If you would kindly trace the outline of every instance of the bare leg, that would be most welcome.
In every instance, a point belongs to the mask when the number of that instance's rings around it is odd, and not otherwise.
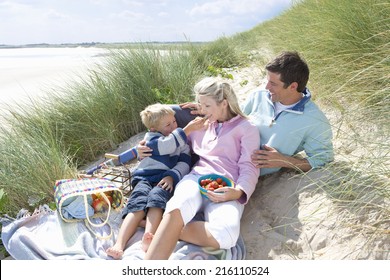
[[[206,247],[210,247],[214,248],[219,249],[219,244],[217,241],[205,227],[206,223],[207,222],[199,221],[194,221],[196,222],[191,222],[186,225],[183,229],[180,236],[180,240],[182,240],[199,246]]]
[[[164,215],[164,216],[146,253],[145,258],[147,260],[157,260],[168,259],[173,251],[179,238],[182,228],[183,230],[184,223],[182,219],[181,214],[179,209],[176,209]]]
[[[111,247],[109,247],[106,251],[107,254],[115,259],[119,259],[123,256],[123,251],[128,241],[133,235],[138,227],[139,223],[143,218],[145,214],[144,211],[139,211],[132,213],[128,213],[123,222],[120,228],[117,240],[115,244]]]
[[[145,232],[142,239],[142,249],[146,252],[148,249],[155,233],[162,219],[163,211],[161,208],[149,208],[146,219],[145,230]]]
[[[146,224],[146,220],[144,219],[142,219],[139,224],[139,227],[141,227],[145,228]]]

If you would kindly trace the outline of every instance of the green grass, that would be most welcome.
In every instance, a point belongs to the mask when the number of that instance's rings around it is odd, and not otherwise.
[[[3,114],[7,120],[0,132],[0,176],[0,190],[5,191],[0,201],[1,212],[13,213],[23,207],[51,199],[55,179],[73,177],[80,166],[115,148],[120,143],[144,129],[140,121],[139,113],[146,105],[157,102],[178,103],[192,99],[192,87],[201,76],[223,74],[225,68],[240,67],[253,64],[263,68],[269,57],[269,53],[276,54],[283,50],[298,50],[310,64],[311,73],[309,85],[315,99],[330,116],[334,133],[336,161],[327,167],[331,177],[325,182],[313,182],[320,190],[324,191],[341,210],[349,211],[351,217],[360,221],[362,230],[369,228],[371,233],[384,234],[389,227],[390,208],[389,165],[389,148],[390,44],[390,2],[383,0],[308,0],[296,2],[293,7],[281,15],[250,30],[206,44],[189,44],[165,46],[158,44],[142,44],[114,49],[105,66],[90,72],[88,78],[53,91],[46,101],[31,108],[20,107]]]
[[[234,57],[233,51],[220,53],[220,45],[210,45],[192,44],[165,46],[162,51],[160,45],[146,44],[139,44],[137,49],[133,45],[112,50],[104,65],[90,71],[86,78],[71,83],[62,88],[56,88],[49,92],[46,99],[31,106],[20,106],[3,112],[4,123],[0,137],[0,153],[5,156],[0,160],[0,170],[1,174],[0,189],[5,191],[0,208],[2,212],[15,212],[24,207],[35,207],[30,203],[32,197],[37,204],[52,198],[55,179],[75,177],[79,167],[92,161],[106,152],[114,149],[122,142],[145,129],[141,122],[139,114],[147,105],[158,102],[165,103],[180,103],[193,99],[192,94],[193,85],[201,76],[210,74],[207,69],[211,67],[224,67],[232,65],[232,58],[225,62],[222,57],[230,54]]]
[[[388,235],[390,211],[390,144],[389,140],[390,94],[390,2],[382,0],[365,0],[347,1],[325,0],[299,1],[282,15],[250,30],[232,37],[231,42],[247,52],[254,49],[269,48],[275,54],[283,50],[296,50],[303,54],[310,66],[311,71],[309,86],[316,100],[325,110],[331,118],[334,133],[336,161],[325,168],[332,174],[325,182],[312,182],[317,188],[325,192],[341,212],[346,211],[350,214],[344,224],[348,225],[352,224],[364,233],[369,233],[370,238]]]

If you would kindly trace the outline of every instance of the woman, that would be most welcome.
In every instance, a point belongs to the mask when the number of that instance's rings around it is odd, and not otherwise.
[[[258,130],[246,117],[239,108],[237,98],[232,88],[228,83],[220,82],[213,78],[206,78],[195,85],[194,90],[202,112],[207,120],[203,129],[191,132],[188,139],[193,152],[199,156],[199,160],[194,165],[192,171],[181,180],[176,187],[174,195],[168,203],[162,220],[146,254],[144,259],[168,259],[175,247],[178,239],[201,246],[226,249],[235,246],[240,233],[240,221],[244,208],[255,188],[260,171],[251,163],[251,154],[261,145]],[[206,193],[209,199],[202,198],[198,186],[198,178],[203,175],[213,173],[231,178],[235,182],[236,188],[225,187],[218,189],[218,193],[210,192]],[[203,214],[204,218],[200,221],[192,221],[197,213]]]

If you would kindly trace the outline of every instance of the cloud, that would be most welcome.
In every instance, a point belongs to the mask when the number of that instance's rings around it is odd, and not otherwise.
[[[213,0],[185,0],[85,0],[81,1],[71,0],[24,0],[4,1],[0,0],[0,44],[53,43],[72,43],[93,41],[98,42],[160,41],[178,41],[185,40],[185,36],[194,41],[206,41],[213,40],[222,35],[229,35],[250,29],[259,23],[274,16],[292,4],[290,0]]]
[[[24,14],[25,12],[33,9],[31,5],[28,5],[15,2],[7,1],[3,1],[1,2],[0,3],[0,13],[3,14],[16,15],[21,13]]]
[[[227,36],[250,29],[251,28],[263,21],[271,18],[279,13],[291,4],[291,0],[276,0],[272,1],[264,0],[217,0],[215,1],[205,1],[202,3],[196,3],[187,10],[187,14],[191,20],[187,26],[192,38],[202,37],[202,36],[208,40],[214,40],[221,36]]]
[[[272,1],[266,0],[267,1],[251,0],[218,0],[216,1],[207,2],[203,4],[197,4],[189,11],[189,15],[195,17],[200,16],[231,15],[235,15],[256,14],[261,15],[267,14],[271,11],[275,9],[280,10],[292,3],[291,0],[276,0]]]
[[[114,13],[110,14],[110,18],[115,19],[130,20],[128,19],[135,20],[143,20],[149,17],[144,14],[145,13],[131,11],[129,10],[125,10],[118,13]]]
[[[45,17],[50,20],[58,20],[67,21],[71,20],[70,16],[66,14],[60,13],[57,11],[52,9],[45,11],[44,17]]]

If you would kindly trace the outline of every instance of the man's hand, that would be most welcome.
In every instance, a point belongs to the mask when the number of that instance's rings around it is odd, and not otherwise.
[[[162,179],[161,180],[157,185],[158,186],[164,189],[169,191],[170,192],[174,191],[173,190],[173,178],[171,176],[167,176]]]
[[[255,150],[251,157],[252,159],[252,163],[254,163],[256,167],[261,168],[272,168],[281,167],[285,166],[285,161],[286,161],[285,157],[281,154],[275,149],[269,146],[265,145],[263,145],[263,150]]]
[[[141,160],[146,157],[150,157],[153,150],[147,146],[146,145],[146,140],[141,140],[137,146],[137,149],[138,159]]]
[[[253,164],[258,168],[280,168],[284,167],[287,168],[298,169],[305,172],[310,170],[311,166],[306,159],[299,159],[281,154],[277,150],[272,147],[263,144],[263,150],[255,150],[251,157]]]
[[[192,111],[190,113],[193,115],[202,115],[201,109],[198,103],[191,102],[188,102],[184,103],[178,105],[182,108],[188,108]]]

